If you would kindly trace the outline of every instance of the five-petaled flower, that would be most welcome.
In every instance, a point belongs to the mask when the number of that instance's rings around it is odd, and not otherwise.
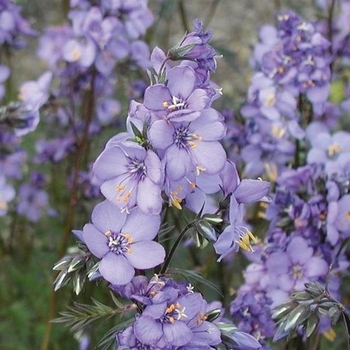
[[[159,229],[160,223],[160,217],[145,214],[136,207],[130,214],[122,213],[116,209],[114,205],[107,201],[97,204],[92,213],[92,223],[86,224],[83,229],[83,237],[86,244],[90,251],[97,257],[101,259],[99,266],[99,270],[101,274],[106,280],[115,285],[124,285],[131,281],[135,273],[135,269],[148,269],[156,266],[164,261],[165,253],[164,249],[159,243],[152,241]]]

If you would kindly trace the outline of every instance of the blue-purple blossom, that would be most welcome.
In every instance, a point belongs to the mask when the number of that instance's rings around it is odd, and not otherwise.
[[[40,220],[43,215],[49,215],[53,216],[57,213],[49,207],[49,197],[47,193],[44,189],[45,183],[46,185],[46,180],[42,174],[38,172],[32,172],[29,183],[24,183],[19,187],[18,196],[17,213],[26,217],[29,221],[36,222]]]
[[[179,347],[186,345],[192,340],[193,334],[191,328],[188,324],[193,318],[197,318],[201,310],[202,300],[202,296],[198,293],[192,293],[178,297],[176,290],[167,289],[169,290],[160,292],[153,298],[153,304],[146,306],[141,315],[136,321],[134,327],[135,336],[144,344],[156,346],[163,348],[168,345]]]
[[[12,186],[6,182],[6,178],[1,173],[0,175],[0,217],[5,215],[7,214],[8,206],[8,202],[9,202],[14,199],[15,195],[15,191],[13,187],[14,186]]]
[[[189,67],[176,66],[167,72],[167,85],[161,84],[156,84],[149,87],[145,90],[144,103],[145,107],[156,114],[157,118],[176,122],[189,121],[197,119],[200,115],[200,111],[207,107],[209,103],[209,97],[206,91],[202,89],[196,88],[196,75],[193,69]]]
[[[29,23],[22,17],[20,12],[21,8],[17,6],[10,0],[2,0],[0,4],[0,45],[7,45],[8,48],[21,48],[26,44],[22,38],[23,35],[34,35],[36,32],[31,28]]]
[[[5,88],[3,84],[9,77],[10,75],[10,70],[7,66],[3,65],[0,65],[0,101],[5,95]]]
[[[328,132],[318,132],[315,136],[315,134],[310,137],[311,148],[308,153],[307,158],[308,164],[323,164],[325,168],[325,173],[329,176],[341,174],[344,163],[350,163],[350,134],[345,131],[338,131],[332,135]]]
[[[165,165],[166,176],[175,181],[179,180],[189,173],[194,172],[198,175],[203,172],[210,174],[216,174],[224,167],[226,159],[226,154],[222,146],[218,141],[224,137],[226,129],[223,123],[221,115],[215,110],[210,108],[202,110],[199,115],[194,121],[170,122],[163,120],[157,120],[151,126],[149,132],[149,139],[153,147],[164,152],[163,161]]]
[[[104,196],[121,210],[127,212],[137,205],[144,213],[151,214],[159,214],[162,206],[161,189],[163,174],[161,163],[159,158],[153,151],[145,149],[136,143],[131,141],[119,142],[120,134],[116,138],[112,138],[107,145],[106,148],[100,155],[95,162],[93,170],[98,179],[102,180],[101,190]]]
[[[104,279],[115,285],[123,285],[129,283],[132,279],[135,273],[135,269],[148,269],[160,264],[164,261],[165,253],[164,248],[158,243],[151,240],[157,235],[160,224],[160,220],[159,216],[146,215],[137,208],[133,209],[130,214],[122,213],[112,204],[108,200],[96,205],[92,213],[92,223],[86,224],[83,229],[83,234],[84,240],[89,250],[97,257],[101,259],[99,265],[99,270]]]
[[[299,236],[291,236],[285,250],[276,251],[270,254],[266,261],[266,274],[261,278],[260,285],[269,290],[268,296],[273,300],[273,305],[277,305],[284,302],[292,291],[300,291],[304,289],[304,284],[308,282],[315,281],[325,277],[328,271],[329,267],[328,263],[320,256],[318,256],[313,248],[309,246],[308,242],[303,238]]]
[[[342,197],[338,202],[338,206],[337,215],[334,221],[334,224],[337,229],[341,232],[343,238],[348,238],[350,235],[350,195],[348,194],[343,196]]]
[[[230,303],[230,313],[239,329],[252,335],[261,342],[268,338],[272,338],[275,333],[275,323],[271,317],[271,311],[270,307],[272,300],[265,296],[264,293],[255,293],[252,291],[240,294]]]
[[[208,44],[208,43],[212,36],[212,31],[204,31],[204,27],[202,22],[197,19],[193,21],[194,31],[189,33],[185,35],[182,39],[174,48],[170,49],[167,56],[172,60],[188,60],[197,62],[198,67],[195,68],[198,74],[198,70],[211,71],[215,71],[217,66],[215,58],[217,56],[216,52],[213,47]]]

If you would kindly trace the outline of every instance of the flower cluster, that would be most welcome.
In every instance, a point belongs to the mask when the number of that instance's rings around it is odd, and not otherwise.
[[[223,342],[219,328],[211,322],[207,321],[210,309],[201,294],[192,292],[187,284],[180,284],[164,277],[172,256],[171,251],[166,255],[159,238],[160,223],[167,210],[180,210],[186,208],[195,213],[196,218],[180,236],[182,238],[189,228],[194,228],[199,241],[211,241],[220,260],[240,248],[251,252],[255,238],[246,226],[243,216],[246,204],[268,199],[269,183],[261,180],[241,180],[234,163],[228,159],[221,143],[226,131],[223,116],[211,106],[219,91],[210,78],[210,74],[215,68],[215,53],[208,43],[210,33],[204,31],[201,22],[195,21],[195,31],[185,35],[181,42],[166,54],[160,48],[156,48],[151,55],[152,67],[149,72],[153,84],[145,89],[143,103],[131,101],[126,126],[127,130],[112,137],[94,163],[92,169],[105,201],[96,205],[92,213],[91,221],[77,235],[87,249],[98,260],[94,271],[125,297],[136,302],[138,312],[134,323],[116,336],[119,349],[133,348],[166,349],[210,349]],[[261,346],[253,337],[239,332],[233,325],[226,333],[234,344],[246,343],[246,349],[256,349]],[[159,265],[160,278],[148,281],[146,277],[135,275],[137,271],[146,271]],[[179,65],[172,65],[172,60],[181,61]],[[179,242],[178,238],[173,247],[173,252]]]
[[[139,312],[133,324],[117,335],[117,341],[119,345],[119,349],[137,349],[143,347],[158,349],[211,349],[211,346],[217,345],[221,343],[221,334],[219,328],[212,322],[207,321],[209,311],[207,308],[207,304],[200,293],[196,293],[191,290],[191,286],[187,283],[177,283],[171,279],[163,278],[152,278],[149,282],[146,277],[139,276],[134,278],[130,284],[121,289],[121,294],[128,298],[135,301]]]
[[[0,197],[0,216],[6,215],[8,208],[8,204],[15,196],[15,190],[11,182],[15,179],[20,179],[22,175],[21,167],[26,158],[25,152],[20,146],[20,140],[17,136],[21,136],[27,132],[28,125],[36,118],[35,112],[27,110],[26,106],[21,103],[12,102],[5,106],[0,107],[0,179],[1,184]],[[24,36],[35,35],[35,32],[21,14],[21,8],[9,0],[0,0],[0,7],[0,101],[7,101],[10,97],[11,91],[7,91],[7,82],[9,81],[12,67],[8,66],[10,62],[10,57],[13,53],[13,51],[24,47],[25,43]],[[17,135],[13,136],[13,129]]]
[[[249,125],[246,132],[248,144],[242,149],[242,157],[246,164],[245,171],[252,176],[260,175],[265,173],[274,180],[278,171],[288,162],[292,161],[295,153],[295,140],[302,140],[306,135],[300,124],[301,118],[306,119],[308,114],[313,113],[317,116],[324,115],[330,90],[331,65],[330,44],[313,23],[304,21],[296,13],[288,11],[277,14],[277,28],[270,25],[263,26],[260,31],[260,43],[256,45],[251,61],[256,71],[251,80],[251,86],[249,86],[247,104],[240,110]]]

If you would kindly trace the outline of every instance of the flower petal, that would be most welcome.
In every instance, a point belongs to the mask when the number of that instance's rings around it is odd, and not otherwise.
[[[125,255],[128,260],[133,267],[139,269],[148,269],[156,266],[164,262],[165,255],[165,251],[162,245],[156,242],[152,241],[142,241],[144,242],[139,242],[131,245],[131,253],[126,253]]]
[[[152,240],[156,235],[159,229],[160,223],[160,219],[159,215],[148,215],[142,212],[139,208],[135,208],[128,216],[123,228],[121,232],[130,234],[135,242]]]
[[[123,254],[117,255],[111,252],[104,256],[99,265],[99,270],[101,274],[106,280],[115,285],[124,285],[130,282],[134,276],[135,272],[134,268],[130,264]]]
[[[89,249],[96,257],[101,258],[105,256],[110,250],[108,246],[107,237],[94,226],[95,225],[90,224],[86,224],[83,229],[83,237],[86,244]]]

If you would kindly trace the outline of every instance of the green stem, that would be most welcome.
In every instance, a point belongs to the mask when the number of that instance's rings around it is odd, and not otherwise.
[[[169,265],[176,250],[181,241],[189,229],[193,227],[195,222],[196,221],[193,221],[188,224],[185,227],[180,233],[169,252],[166,257],[165,260],[165,261],[160,271],[160,274],[165,274]]]
[[[329,6],[328,12],[327,23],[327,33],[328,39],[330,43],[329,52],[331,56],[333,53],[333,20],[334,16],[335,4],[336,0],[332,0]],[[333,67],[333,60],[330,64],[330,69],[332,73]]]
[[[65,254],[73,227],[73,223],[76,209],[76,204],[78,203],[79,181],[79,173],[81,169],[89,140],[89,129],[92,119],[94,108],[95,78],[96,74],[94,71],[91,78],[91,86],[89,90],[86,94],[86,111],[82,114],[86,116],[83,132],[81,138],[77,142],[77,149],[75,156],[73,171],[73,178],[69,201],[65,221],[66,224],[57,253],[57,261]],[[48,315],[48,321],[41,346],[41,350],[48,350],[52,331],[52,323],[49,322],[55,317],[57,302],[57,293],[51,288],[50,301]]]
[[[189,27],[186,12],[183,0],[178,0],[179,11],[180,17],[183,27],[185,31],[185,32],[189,32]]]
[[[213,0],[211,4],[210,9],[206,17],[205,18],[204,22],[205,26],[208,26],[214,16],[216,10],[220,2],[220,0]]]

